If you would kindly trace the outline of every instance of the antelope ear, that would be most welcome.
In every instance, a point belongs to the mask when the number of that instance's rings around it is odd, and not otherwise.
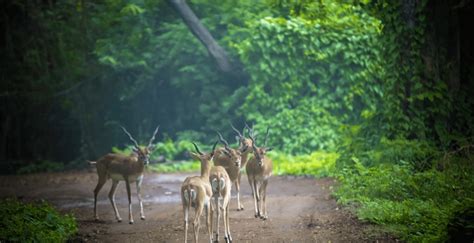
[[[209,160],[212,160],[214,156],[214,154],[215,153],[211,152],[206,154],[206,158]]]
[[[189,154],[191,157],[192,158],[195,160],[201,161],[200,160],[201,158],[200,157],[197,153],[191,152],[189,152]]]
[[[269,147],[264,150],[267,152],[272,151],[274,149],[271,147]]]
[[[148,147],[149,152],[151,152],[155,150],[156,149],[156,145],[153,144],[149,146]]]

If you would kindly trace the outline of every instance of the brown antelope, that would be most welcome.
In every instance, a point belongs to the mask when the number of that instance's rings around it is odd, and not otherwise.
[[[231,242],[232,238],[230,233],[229,216],[229,204],[231,196],[231,189],[232,183],[225,168],[221,166],[215,166],[211,169],[210,176],[210,181],[213,193],[213,197],[215,201],[214,205],[217,212],[216,229],[216,236],[215,241],[218,241],[219,237],[219,229],[220,211],[223,211],[224,226],[224,230],[225,238],[226,242]],[[214,220],[212,210],[211,213],[211,228],[214,224],[213,222]],[[222,205],[218,204],[220,199],[222,199]],[[213,232],[212,227],[211,230]]]
[[[145,167],[149,162],[149,157],[154,148],[153,142],[158,131],[159,125],[155,130],[148,144],[145,148],[141,148],[136,141],[125,128],[121,126],[122,130],[126,133],[134,145],[133,154],[129,156],[118,154],[110,153],[102,157],[96,161],[89,161],[90,164],[95,164],[97,169],[98,178],[98,182],[94,190],[94,211],[95,219],[99,220],[97,209],[97,196],[99,192],[108,179],[112,179],[112,186],[108,195],[116,216],[116,220],[120,222],[122,221],[115,203],[115,192],[120,181],[125,181],[129,204],[129,223],[133,224],[131,196],[130,182],[136,182],[137,193],[139,201],[141,220],[145,219],[141,194],[141,186]]]
[[[251,139],[247,138],[243,135],[245,130],[245,127],[248,127],[246,123],[246,125],[243,130],[242,133],[234,127],[231,122],[231,124],[230,124],[233,130],[237,133],[236,138],[239,144],[239,149],[241,152],[241,164],[239,173],[236,182],[235,180],[235,185],[237,189],[238,193],[237,192],[238,201],[240,201],[240,188],[242,172],[243,168],[245,168],[248,161],[249,156],[252,151],[252,143]],[[239,208],[238,206],[238,211],[243,210],[244,210],[243,204],[240,204]]]
[[[224,148],[218,148],[214,157],[214,165],[224,167],[227,172],[230,179],[232,183],[236,183],[237,198],[237,210],[239,211],[243,209],[240,200],[240,186],[235,182],[237,182],[240,173],[241,159],[241,151],[238,149],[232,149],[227,142],[218,131],[216,131],[219,137],[220,142],[224,144]]]
[[[184,215],[185,237],[185,242],[187,242],[188,222],[189,212],[191,207],[195,207],[195,215],[193,223],[194,238],[196,243],[198,242],[198,238],[200,225],[200,218],[205,208],[206,217],[206,221],[210,242],[212,242],[211,223],[211,216],[210,218],[211,208],[210,199],[212,196],[212,189],[209,176],[210,176],[211,165],[210,160],[213,158],[215,149],[217,142],[216,142],[213,147],[211,152],[207,154],[201,152],[195,143],[193,143],[197,153],[190,152],[191,158],[201,161],[201,175],[197,176],[187,177],[181,187],[181,196]]]
[[[248,178],[249,183],[252,190],[254,200],[255,212],[255,218],[259,217],[265,221],[268,217],[266,207],[266,191],[268,180],[272,174],[272,161],[265,154],[272,149],[266,146],[267,139],[269,131],[269,128],[267,128],[263,147],[257,147],[253,131],[253,129],[249,129],[249,135],[252,142],[253,156],[248,162],[246,166],[246,170]]]
[[[241,152],[241,168],[245,168],[246,164],[247,164],[250,153],[252,153],[252,143],[251,139],[247,138],[243,135],[244,133],[245,127],[241,134],[239,130],[238,130],[231,124],[232,129],[236,132],[236,138],[239,144],[239,149]],[[246,127],[248,127],[247,124]]]

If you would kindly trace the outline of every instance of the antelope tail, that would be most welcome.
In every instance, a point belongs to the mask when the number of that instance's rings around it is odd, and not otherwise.
[[[98,163],[95,161],[91,161],[87,160],[87,161],[89,164],[90,165],[95,165]]]

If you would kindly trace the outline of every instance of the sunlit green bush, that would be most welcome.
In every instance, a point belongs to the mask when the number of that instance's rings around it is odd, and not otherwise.
[[[23,203],[13,199],[0,200],[0,241],[13,242],[63,242],[73,235],[77,232],[77,225],[74,217],[70,215],[61,215],[50,205],[44,202],[40,204]]]
[[[333,175],[336,161],[339,156],[337,153],[326,152],[322,151],[316,151],[310,154],[294,156],[279,152],[273,152],[268,155],[273,159],[275,173],[279,175],[310,175],[318,177]]]

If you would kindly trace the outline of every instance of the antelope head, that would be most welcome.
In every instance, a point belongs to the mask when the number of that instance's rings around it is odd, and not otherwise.
[[[236,133],[236,138],[239,144],[239,149],[241,153],[244,153],[248,151],[252,146],[252,141],[244,136],[245,126],[244,129],[243,128],[242,133],[240,133],[240,131],[234,127],[232,123],[230,123],[230,124],[232,128]],[[246,127],[248,127],[247,125],[246,123]]]
[[[231,149],[228,143],[218,131],[216,131],[219,137],[220,142],[224,144],[224,149],[221,150],[225,156],[227,156],[233,163],[234,161],[235,166],[240,167],[241,165],[241,150],[239,149]]]
[[[197,153],[191,152],[189,152],[190,155],[193,159],[201,161],[209,161],[213,158],[215,150],[215,148],[218,142],[216,141],[214,144],[210,153],[204,153],[200,151],[197,145],[193,142],[191,143],[194,145],[196,152]]]
[[[138,145],[138,143],[131,135],[123,126],[120,126],[122,129],[133,143],[133,152],[137,155],[139,160],[142,161],[146,165],[150,164],[149,163],[149,157],[151,153],[152,153],[156,146],[152,143],[155,139],[156,134],[157,134],[159,129],[159,125],[158,125],[155,130],[147,146],[143,148]]]
[[[252,141],[252,145],[253,153],[258,165],[261,166],[263,165],[263,160],[265,159],[266,153],[272,150],[272,148],[266,146],[270,127],[267,128],[266,133],[264,140],[264,146],[260,147],[257,147],[256,144],[256,139],[254,133],[253,128],[250,128],[247,126],[249,133],[250,140]]]

